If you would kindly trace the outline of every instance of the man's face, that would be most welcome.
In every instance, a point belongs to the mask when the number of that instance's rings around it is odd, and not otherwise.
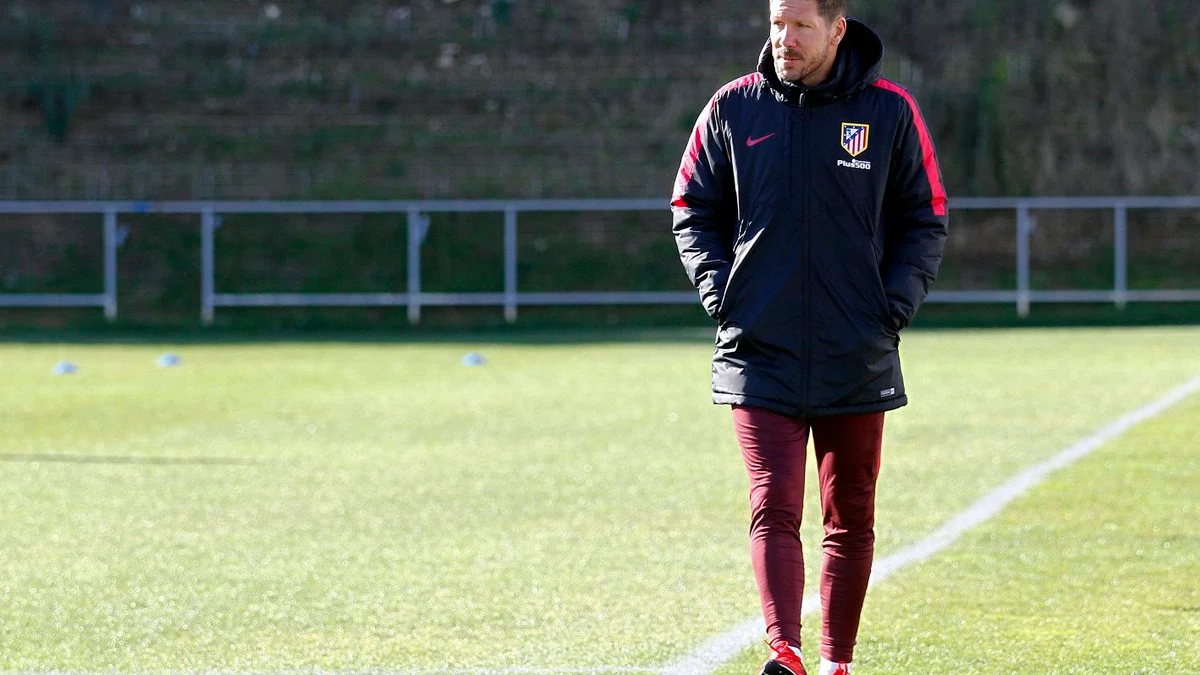
[[[810,85],[819,84],[829,72],[836,54],[837,45],[845,34],[845,19],[841,18],[831,23],[819,14],[817,0],[770,0],[771,42],[776,72],[782,80]]]

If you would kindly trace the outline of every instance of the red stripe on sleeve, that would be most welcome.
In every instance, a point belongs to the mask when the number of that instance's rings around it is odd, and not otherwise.
[[[945,216],[947,196],[945,189],[940,177],[940,172],[934,149],[933,142],[927,126],[914,99],[908,91],[899,85],[884,79],[880,79],[875,82],[874,86],[900,95],[907,103],[911,110],[922,148],[924,168],[933,194],[931,205],[935,216]]]
[[[707,125],[715,100],[715,96],[705,108],[696,123],[693,135],[684,154],[675,185],[675,196],[671,204],[676,207],[687,207],[683,194],[687,185],[692,179],[702,143],[702,128]]]
[[[717,100],[725,93],[734,89],[759,83],[763,79],[761,73],[753,73],[742,77],[727,84],[716,92],[702,111],[694,127],[693,134],[685,151],[676,180],[672,206],[683,208],[687,206],[684,195],[687,185],[692,179],[702,146],[702,134],[709,121]]]

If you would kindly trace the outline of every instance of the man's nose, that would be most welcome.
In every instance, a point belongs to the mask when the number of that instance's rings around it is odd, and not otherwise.
[[[799,35],[797,30],[792,27],[786,27],[779,33],[780,44],[785,47],[795,47],[798,43],[798,39]]]

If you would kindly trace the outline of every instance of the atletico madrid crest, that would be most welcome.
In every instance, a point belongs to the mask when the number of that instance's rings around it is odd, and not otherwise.
[[[869,124],[847,123],[843,123],[841,134],[841,145],[851,157],[856,157],[868,148],[869,132]]]

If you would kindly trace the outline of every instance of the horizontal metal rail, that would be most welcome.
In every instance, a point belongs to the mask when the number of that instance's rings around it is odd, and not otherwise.
[[[101,200],[59,201],[0,201],[0,213],[22,214],[100,214],[112,211],[116,213],[200,214],[206,211],[225,214],[403,213],[414,210],[424,213],[462,213],[503,212],[511,208],[521,212],[665,211],[670,207],[666,199],[516,199],[512,200],[354,200],[336,201],[105,201]],[[1114,209],[1120,206],[1130,209],[1185,209],[1200,208],[1200,196],[1132,196],[1128,197],[977,197],[952,199],[951,209],[988,210],[1014,210],[1018,208],[1062,210]]]
[[[357,306],[362,307],[405,306],[415,300],[423,306],[501,306],[508,300],[514,298],[520,306],[583,305],[654,305],[687,304],[696,302],[696,293],[689,292],[521,292],[512,297],[502,292],[482,293],[434,293],[424,292],[413,295],[402,293],[334,293],[312,294],[284,293],[215,294],[213,299],[216,306],[249,307]]]
[[[202,322],[212,323],[216,307],[406,307],[410,321],[419,323],[423,306],[502,306],[507,321],[516,321],[519,306],[582,305],[661,305],[697,303],[695,292],[588,291],[584,292],[523,292],[518,289],[517,263],[518,221],[520,213],[668,211],[665,199],[578,199],[502,200],[226,201],[0,201],[0,214],[101,214],[104,222],[104,292],[100,294],[0,294],[0,307],[74,307],[101,306],[110,320],[116,317],[117,218],[122,214],[191,214],[200,216]],[[1200,209],[1200,196],[1160,197],[1086,197],[958,198],[950,203],[953,210],[994,210],[1015,212],[1017,288],[931,292],[927,302],[1015,304],[1023,317],[1029,313],[1031,303],[1111,303],[1121,308],[1130,302],[1200,302],[1200,289],[1128,289],[1128,211],[1143,209]],[[408,222],[407,288],[405,292],[351,293],[232,293],[216,291],[214,235],[223,214],[405,214]],[[1114,218],[1114,282],[1112,290],[1036,290],[1031,288],[1031,237],[1035,210],[1111,210]],[[500,292],[437,293],[422,290],[421,249],[431,213],[498,213],[504,217],[504,290]]]
[[[0,294],[0,307],[27,308],[50,307],[105,307],[107,300],[107,296],[103,294],[54,294],[41,293],[37,294]]]

